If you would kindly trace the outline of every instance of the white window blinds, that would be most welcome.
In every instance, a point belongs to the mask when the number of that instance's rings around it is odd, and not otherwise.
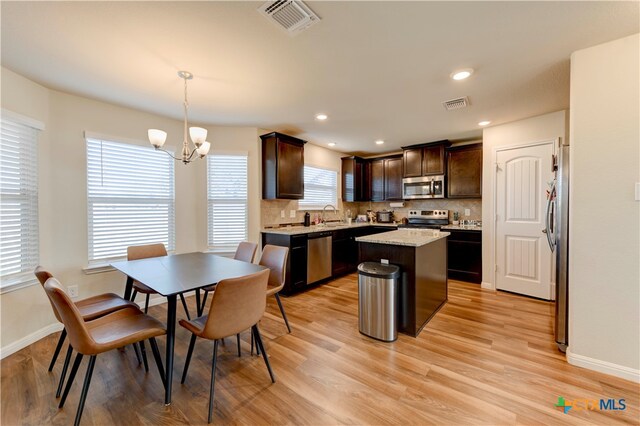
[[[208,176],[208,246],[212,251],[221,252],[234,252],[240,242],[247,240],[247,154],[231,154],[215,153],[207,156]]]
[[[33,278],[33,270],[38,265],[39,257],[38,224],[38,175],[37,142],[38,130],[32,127],[3,116],[0,120],[1,134],[0,143],[0,274],[2,286],[11,284]]]
[[[325,169],[304,165],[304,199],[299,201],[299,209],[321,209],[328,204],[334,205],[337,209],[337,172],[332,170]]]
[[[89,264],[104,263],[110,260],[126,257],[127,246],[155,243],[163,243],[168,250],[174,250],[175,238],[174,160],[165,153],[148,147],[91,138],[87,138],[88,233]]]

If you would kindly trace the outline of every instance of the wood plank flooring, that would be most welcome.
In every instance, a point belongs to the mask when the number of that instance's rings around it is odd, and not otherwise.
[[[449,301],[416,339],[403,335],[394,343],[378,342],[359,334],[357,320],[357,276],[353,274],[302,294],[282,299],[293,331],[288,335],[273,297],[260,325],[277,381],[272,385],[261,357],[249,356],[249,333],[242,335],[243,357],[237,358],[235,340],[228,338],[219,355],[214,423],[237,424],[548,424],[639,424],[639,384],[568,365],[553,341],[553,304],[505,293],[480,290],[478,285],[449,281]],[[186,384],[179,384],[190,334],[178,326],[172,406],[163,406],[163,387],[153,364],[148,375],[138,363],[131,348],[99,355],[81,424],[147,425],[206,424],[213,342],[198,340]],[[51,374],[46,370],[59,335],[52,335],[1,361],[1,425],[64,425],[73,423],[86,366],[86,356],[64,409],[58,410],[55,392],[62,365],[61,358]],[[566,414],[554,406],[559,396],[569,399],[625,398],[626,411],[593,411],[573,409]],[[166,304],[150,308],[151,314],[165,321]],[[194,312],[194,297],[189,298],[190,309]],[[158,340],[164,356],[164,337]],[[178,317],[185,315],[179,306]]]

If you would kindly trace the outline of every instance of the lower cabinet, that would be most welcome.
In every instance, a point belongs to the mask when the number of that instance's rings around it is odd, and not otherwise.
[[[287,235],[262,232],[262,245],[270,244],[289,248],[289,254],[286,269],[285,285],[281,293],[285,295],[290,295],[305,289],[307,285],[307,257],[308,243],[307,234]],[[398,228],[381,226],[368,226],[355,228],[336,230],[332,232],[332,278],[356,271],[358,263],[358,248],[357,237],[394,230]]]
[[[482,235],[481,231],[473,230],[443,230],[451,234],[448,238],[447,246],[448,270],[448,278],[468,282],[477,283],[481,283],[482,279]]]

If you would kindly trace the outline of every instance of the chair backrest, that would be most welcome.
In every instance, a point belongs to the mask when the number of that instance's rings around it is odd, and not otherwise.
[[[235,253],[234,259],[246,262],[253,263],[258,244],[244,241],[240,242]]]
[[[265,294],[269,275],[269,271],[265,269],[256,273],[242,277],[220,281],[217,285],[212,297],[209,314],[202,333],[203,337],[213,340],[237,334],[255,325],[263,316],[266,306]]]
[[[51,273],[47,271],[41,266],[37,266],[34,271],[34,273],[44,290],[44,284],[48,279],[54,277]],[[58,321],[62,323],[62,320],[59,313],[57,309],[47,294],[47,299],[49,300],[55,316]]]
[[[44,285],[44,288],[54,308],[59,314],[67,332],[72,347],[78,352],[85,354],[91,353],[93,345],[95,347],[95,342],[88,332],[86,325],[79,310],[66,293],[58,281],[54,278],[48,278]]]
[[[269,286],[278,287],[278,291],[283,287],[285,282],[286,266],[289,249],[287,247],[283,247],[271,245],[265,245],[262,254],[259,264],[267,267],[270,269]]]
[[[167,256],[167,252],[165,247],[163,243],[154,244],[135,246],[131,246],[127,248],[127,260],[134,260],[150,258],[156,257]]]

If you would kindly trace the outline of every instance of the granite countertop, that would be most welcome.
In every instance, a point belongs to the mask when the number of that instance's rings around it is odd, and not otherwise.
[[[260,232],[267,233],[285,235],[295,235],[338,230],[357,228],[372,226],[379,226],[388,227],[392,229],[397,228],[398,225],[393,223],[379,223],[357,222],[352,222],[351,226],[345,223],[325,225],[312,225],[308,227],[300,226],[288,226],[276,228],[263,228]]]
[[[356,241],[361,242],[383,244],[397,245],[419,247],[444,238],[450,235],[450,233],[436,230],[428,229],[404,228],[393,231],[366,236],[356,238]]]
[[[478,231],[482,231],[482,226],[474,225],[453,225],[452,224],[444,226],[440,229],[449,230],[465,230]]]

